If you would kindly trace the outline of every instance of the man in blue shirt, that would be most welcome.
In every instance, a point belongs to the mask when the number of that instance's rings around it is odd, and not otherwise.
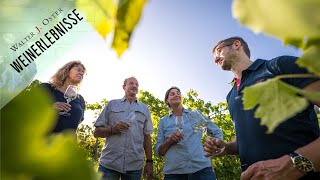
[[[220,66],[223,70],[232,71],[235,77],[233,87],[227,96],[227,100],[230,113],[234,123],[236,134],[236,138],[231,142],[225,142],[215,138],[206,139],[205,147],[206,155],[211,156],[217,148],[226,147],[224,151],[217,156],[232,155],[239,154],[243,172],[240,179],[299,179],[320,179],[319,170],[320,172],[320,144],[318,120],[314,110],[313,106],[310,102],[308,107],[293,117],[280,124],[271,134],[267,134],[267,128],[260,125],[260,119],[253,118],[256,108],[249,110],[244,110],[242,99],[243,94],[242,90],[247,87],[282,74],[306,74],[307,70],[300,67],[295,63],[298,57],[286,56],[281,56],[268,61],[259,59],[253,62],[250,59],[250,51],[246,42],[240,37],[232,37],[221,41],[212,49],[215,56],[215,63]],[[289,84],[302,89],[315,92],[320,90],[320,80],[317,78],[288,78],[282,80]],[[311,102],[319,106],[320,102]]]

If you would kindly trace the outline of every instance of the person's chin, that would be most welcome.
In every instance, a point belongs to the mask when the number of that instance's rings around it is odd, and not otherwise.
[[[222,65],[221,68],[223,70],[227,71],[231,70],[231,67]]]
[[[135,97],[137,94],[137,92],[131,92],[130,95],[131,97]]]

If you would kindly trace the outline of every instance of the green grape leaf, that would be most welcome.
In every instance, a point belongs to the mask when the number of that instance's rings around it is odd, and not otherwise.
[[[23,92],[7,104],[1,111],[1,179],[41,179],[45,180],[66,179],[98,179],[98,174],[94,172],[93,167],[90,162],[86,160],[84,152],[78,147],[74,132],[69,132],[53,135],[48,134],[55,124],[55,112],[52,107],[52,103],[46,94],[38,89],[27,92]]]
[[[113,41],[112,46],[115,49],[119,56],[128,48],[131,35],[141,16],[143,8],[147,0],[120,0],[117,15],[117,21],[115,29]]]
[[[76,0],[76,7],[80,12],[84,13],[85,18],[97,31],[104,39],[107,35],[114,30],[116,18],[117,6],[114,0]]]
[[[277,126],[284,121],[293,116],[307,107],[308,103],[306,99],[297,95],[301,90],[294,87],[285,83],[278,78],[274,78],[268,80],[249,87],[246,87],[243,91],[244,95],[243,96],[244,109],[247,110],[251,109],[259,105],[255,112],[255,118],[261,118],[261,125],[266,125],[268,128],[268,133],[272,133]]]
[[[247,25],[251,29],[256,32],[263,32],[281,39],[293,45],[300,45],[304,41],[306,37],[310,40],[320,38],[319,27],[320,29],[320,13],[319,9],[320,5],[320,1],[316,0],[304,0],[303,2],[299,0],[283,0],[279,1],[251,0],[235,0],[232,7],[233,9],[233,16],[239,20],[241,24]]]
[[[104,38],[110,33],[114,31],[113,41],[111,47],[116,50],[119,58],[125,50],[129,47],[129,42],[133,31],[140,19],[142,12],[144,6],[147,0],[119,0],[118,4],[113,0],[76,0],[76,8],[83,13],[87,21],[92,24],[92,25],[100,35]]]
[[[314,45],[310,46],[306,49],[301,57],[297,62],[298,65],[302,67],[305,67],[308,71],[317,74],[319,77],[320,75],[320,44],[316,44],[318,45]]]

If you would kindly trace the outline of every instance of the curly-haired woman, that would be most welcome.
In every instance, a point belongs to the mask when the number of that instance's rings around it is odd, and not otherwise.
[[[62,111],[69,112],[71,116],[58,115],[56,123],[52,132],[55,133],[60,132],[67,129],[76,130],[78,126],[82,121],[84,117],[85,102],[83,96],[79,95],[73,100],[68,104],[64,97],[64,93],[70,84],[79,87],[86,72],[85,66],[79,61],[71,61],[66,64],[59,69],[57,71],[50,79],[49,83],[43,83],[38,86],[45,89],[50,93],[52,97],[54,102],[53,107],[58,111]]]

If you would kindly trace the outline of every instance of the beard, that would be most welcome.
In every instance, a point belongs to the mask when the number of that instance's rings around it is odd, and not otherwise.
[[[231,70],[236,61],[237,57],[235,53],[231,51],[230,52],[230,53],[225,56],[224,59],[223,63],[222,63],[221,67],[223,70],[227,70],[227,71]]]

